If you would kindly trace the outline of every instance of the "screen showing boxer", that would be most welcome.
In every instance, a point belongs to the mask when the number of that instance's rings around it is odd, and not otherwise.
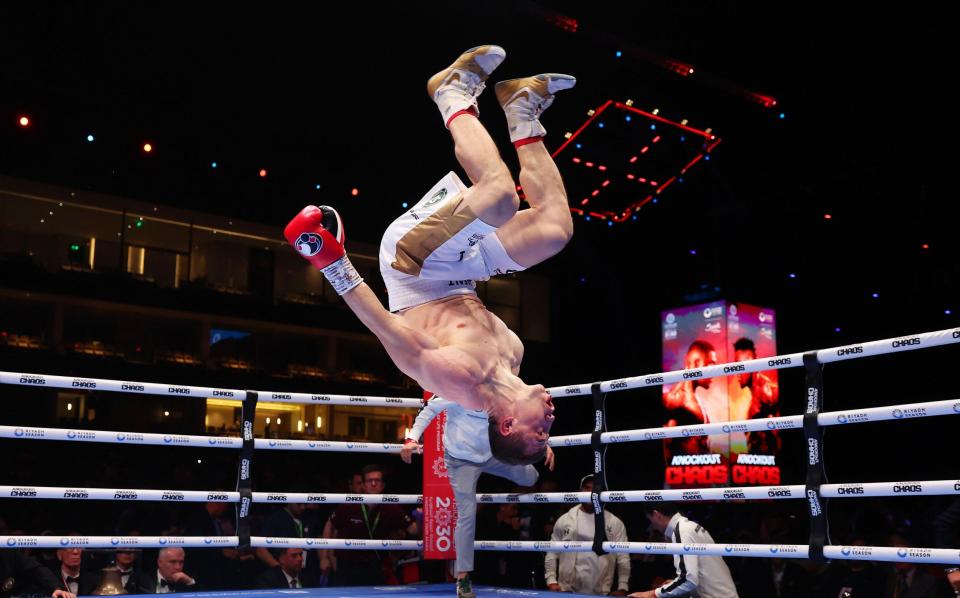
[[[774,311],[754,306],[717,301],[663,312],[663,370],[697,369],[720,363],[743,361],[776,355]],[[667,487],[696,487],[716,485],[779,484],[779,469],[775,466],[780,440],[777,431],[758,432],[735,432],[668,439],[664,442]],[[773,370],[706,379],[694,377],[663,387],[664,426],[671,427],[779,416],[779,392],[777,372]]]

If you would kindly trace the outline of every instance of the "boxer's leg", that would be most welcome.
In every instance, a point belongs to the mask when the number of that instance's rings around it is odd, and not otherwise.
[[[539,122],[539,116],[553,101],[555,92],[573,87],[575,79],[567,75],[543,74],[528,78],[499,82],[496,89],[498,99],[506,112],[512,140],[516,147],[521,167],[520,180],[529,208],[519,212],[496,232],[508,255],[521,266],[528,268],[558,253],[572,238],[573,224],[563,183],[558,168],[541,140],[547,131]]]
[[[431,77],[427,86],[428,93],[435,101],[454,140],[456,157],[474,185],[464,193],[464,201],[458,206],[457,213],[468,210],[488,225],[499,227],[515,214],[519,204],[514,182],[492,139],[477,117],[476,97],[482,92],[486,78],[503,60],[505,52],[497,46],[480,46],[464,53],[450,66]]]
[[[566,194],[560,174],[552,158],[541,140],[516,148],[521,166],[520,180],[529,208],[520,211],[502,227],[496,233],[508,255],[524,268],[532,267],[561,251],[573,236],[573,223]]]
[[[463,193],[464,200],[456,212],[459,213],[468,208],[485,223],[498,228],[511,219],[516,213],[519,206],[519,200],[514,181],[488,132],[478,118],[467,112],[452,120],[449,128],[455,144],[455,151],[457,159],[474,184]]]

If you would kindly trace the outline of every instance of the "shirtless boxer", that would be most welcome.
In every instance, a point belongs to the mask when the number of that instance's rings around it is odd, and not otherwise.
[[[478,119],[477,99],[489,74],[506,58],[504,49],[488,44],[464,52],[453,64],[430,78],[426,86],[453,138],[456,156],[472,183],[468,188],[452,171],[437,183],[418,203],[389,226],[380,245],[380,267],[389,295],[389,311],[385,309],[351,264],[344,251],[344,229],[339,214],[329,206],[308,206],[285,227],[285,238],[323,274],[355,314],[377,336],[397,367],[426,389],[469,410],[486,412],[491,453],[502,462],[515,465],[535,463],[545,457],[554,409],[551,398],[542,385],[527,385],[518,375],[524,349],[518,337],[476,297],[474,281],[529,268],[559,252],[572,238],[573,225],[560,173],[541,140],[546,132],[538,117],[553,102],[555,92],[575,86],[574,77],[552,73],[498,82],[494,93],[504,111],[521,166],[520,181],[530,208],[519,211],[517,188],[490,135]]]

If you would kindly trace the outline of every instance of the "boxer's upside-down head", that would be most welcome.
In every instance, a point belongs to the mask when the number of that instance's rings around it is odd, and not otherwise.
[[[509,464],[533,464],[545,458],[550,429],[555,419],[552,398],[542,385],[527,385],[515,376],[510,379],[500,381],[495,385],[494,394],[488,402],[487,410],[489,419],[488,435],[493,456],[500,461]]]

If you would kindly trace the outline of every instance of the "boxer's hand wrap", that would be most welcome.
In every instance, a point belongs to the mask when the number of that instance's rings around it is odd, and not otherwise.
[[[327,280],[333,287],[337,294],[342,296],[363,282],[363,279],[355,269],[347,256],[345,254],[343,257],[321,270]]]

